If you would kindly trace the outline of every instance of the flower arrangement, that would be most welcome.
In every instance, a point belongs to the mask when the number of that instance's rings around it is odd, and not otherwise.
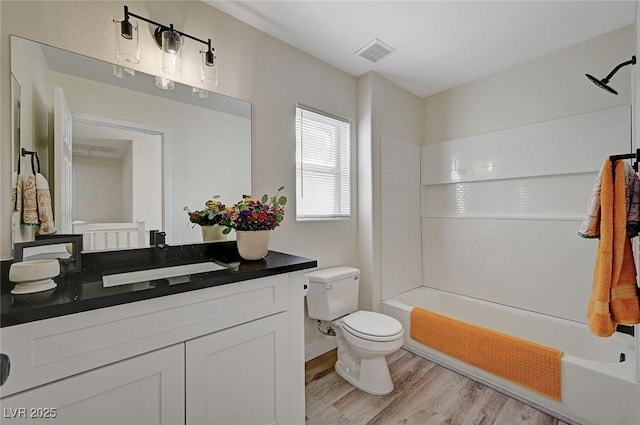
[[[218,201],[219,195],[214,195],[211,200],[206,201],[204,210],[190,211],[186,205],[183,210],[186,211],[189,217],[189,221],[195,225],[206,226],[212,226],[220,223],[226,211],[225,205]]]
[[[233,229],[240,231],[274,230],[283,221],[284,215],[284,206],[288,199],[284,196],[279,196],[280,191],[284,190],[284,186],[279,188],[274,196],[270,197],[266,194],[259,200],[254,199],[249,195],[243,195],[243,199],[231,206],[226,207],[219,223],[227,228],[222,232],[227,234]]]

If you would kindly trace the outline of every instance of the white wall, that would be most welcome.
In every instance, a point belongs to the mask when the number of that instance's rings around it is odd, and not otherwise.
[[[161,204],[162,192],[162,144],[159,136],[155,136],[153,140],[132,140],[132,179],[128,182],[132,182],[133,198],[133,208],[131,221],[144,221],[146,230],[162,229],[162,210],[159,208],[154,208],[153,205]],[[184,219],[184,215],[180,216]]]
[[[570,319],[585,322],[587,302],[590,296],[596,241],[580,239],[577,233],[599,164],[610,154],[625,153],[629,148],[629,107],[613,108],[631,103],[631,66],[620,70],[611,82],[621,95],[615,96],[595,86],[584,77],[585,72],[603,77],[617,64],[630,58],[635,50],[635,29],[632,25],[425,99],[425,152],[432,156],[423,157],[423,207],[422,230],[424,285]],[[619,111],[613,120],[607,111]],[[588,130],[599,118],[604,121]],[[525,153],[536,151],[527,159]]]
[[[422,267],[420,199],[421,194],[420,179],[420,146],[383,136],[381,141],[381,296],[383,300],[422,285]]]
[[[383,240],[382,229],[382,222],[385,218],[382,206],[382,171],[383,164],[382,139],[388,139],[419,147],[424,138],[423,116],[423,103],[421,99],[374,73],[369,73],[359,78],[358,104],[359,110],[358,166],[359,184],[359,249],[361,269],[360,298],[360,308],[379,311],[383,292],[382,286],[384,243],[394,241],[388,232]],[[400,282],[396,280],[388,282],[389,288],[388,293],[394,293],[415,283]],[[412,259],[415,253],[410,244],[397,247],[394,258],[398,258],[404,253]],[[386,263],[389,276],[393,273],[392,258]],[[389,164],[394,171],[403,165],[395,161]],[[387,245],[386,250],[394,248]],[[386,230],[393,232],[388,226]],[[420,230],[415,228],[416,234]],[[396,278],[402,279],[403,275]]]
[[[115,55],[115,39],[112,19],[122,19],[123,5],[127,4],[131,11],[161,22],[173,22],[176,27],[196,36],[210,37],[214,40],[219,67],[217,92],[252,102],[253,107],[252,136],[252,186],[254,194],[271,193],[284,184],[289,200],[285,221],[271,236],[272,249],[316,259],[321,267],[349,264],[358,265],[357,226],[357,208],[354,195],[354,219],[335,222],[297,223],[294,218],[295,194],[295,103],[299,102],[356,121],[357,82],[355,78],[241,22],[199,1],[136,1],[54,2],[4,1],[0,2],[1,37],[0,99],[10,99],[9,34],[13,34],[103,60],[112,62]],[[0,198],[9,199],[9,156],[10,146],[9,101],[0,104],[1,126],[0,143]],[[141,62],[135,69],[157,75],[162,56],[147,32],[141,31]],[[199,54],[184,52],[183,76],[178,81],[194,86],[203,87],[199,80]],[[8,211],[0,211],[1,259],[11,258],[10,223]],[[196,200],[174,199],[173,206],[180,209],[188,202],[195,207]],[[352,125],[353,153],[356,147],[356,126]],[[190,182],[198,181],[194,172],[183,176]],[[307,341],[318,338],[314,331],[305,335]],[[242,178],[230,172],[229,179]],[[353,157],[354,177],[356,162],[354,153]],[[172,169],[172,177],[180,172]]]
[[[74,155],[73,160],[75,195],[77,214],[73,219],[90,223],[125,222],[123,203],[123,161],[116,159],[108,159]],[[102,208],[95,208],[99,204]]]
[[[583,76],[587,73],[603,78],[619,63],[628,60],[635,51],[634,44],[635,25],[631,25],[598,37],[457,87],[425,98],[425,144],[434,143],[577,114],[593,110],[630,103],[631,67],[622,68],[610,82],[619,93],[618,97],[599,89],[594,91],[595,86]]]
[[[133,155],[133,141],[128,141],[122,159],[122,183],[123,185],[122,190],[123,222],[133,222],[134,220],[133,210],[134,210],[133,202],[134,185],[129,183],[134,181],[133,172],[134,174]],[[158,205],[161,209],[161,203],[153,205]]]
[[[626,105],[535,124],[429,145],[423,146],[423,264],[425,285],[574,321],[585,322],[597,241],[579,238],[577,234],[594,181],[603,161],[612,152],[628,152],[630,136],[630,107]],[[524,146],[513,151],[513,140],[517,140]],[[440,167],[448,163],[453,170],[446,172]]]

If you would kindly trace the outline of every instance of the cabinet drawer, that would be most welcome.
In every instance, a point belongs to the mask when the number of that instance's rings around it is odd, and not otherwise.
[[[127,358],[286,310],[288,303],[288,275],[282,274],[168,296],[8,327],[0,330],[0,350],[11,358],[11,373],[6,383],[0,389],[2,397],[59,379]]]
[[[169,424],[178,425],[184,423],[184,344],[178,344],[74,376],[2,399],[2,425],[34,424],[89,425],[120,425]]]

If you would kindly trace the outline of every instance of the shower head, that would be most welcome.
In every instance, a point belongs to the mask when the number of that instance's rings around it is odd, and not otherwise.
[[[598,79],[589,74],[585,74],[587,78],[599,87],[613,94],[618,95],[618,92],[609,86],[608,84],[610,80],[617,71],[621,68],[627,65],[636,65],[636,57],[634,54],[630,60],[622,63],[616,66],[606,77],[601,80]]]
[[[600,80],[593,76],[589,74],[585,74],[587,78],[599,87],[613,94],[618,95],[618,92],[614,89],[607,85],[609,81],[605,79]]]

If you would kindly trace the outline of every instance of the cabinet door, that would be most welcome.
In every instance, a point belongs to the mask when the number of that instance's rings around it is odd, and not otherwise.
[[[186,342],[186,421],[188,425],[234,425],[285,424],[290,423],[289,412],[289,343],[287,312],[264,318]]]
[[[184,344],[177,344],[166,348],[96,369],[2,399],[2,425],[30,424],[99,425],[184,424]]]

